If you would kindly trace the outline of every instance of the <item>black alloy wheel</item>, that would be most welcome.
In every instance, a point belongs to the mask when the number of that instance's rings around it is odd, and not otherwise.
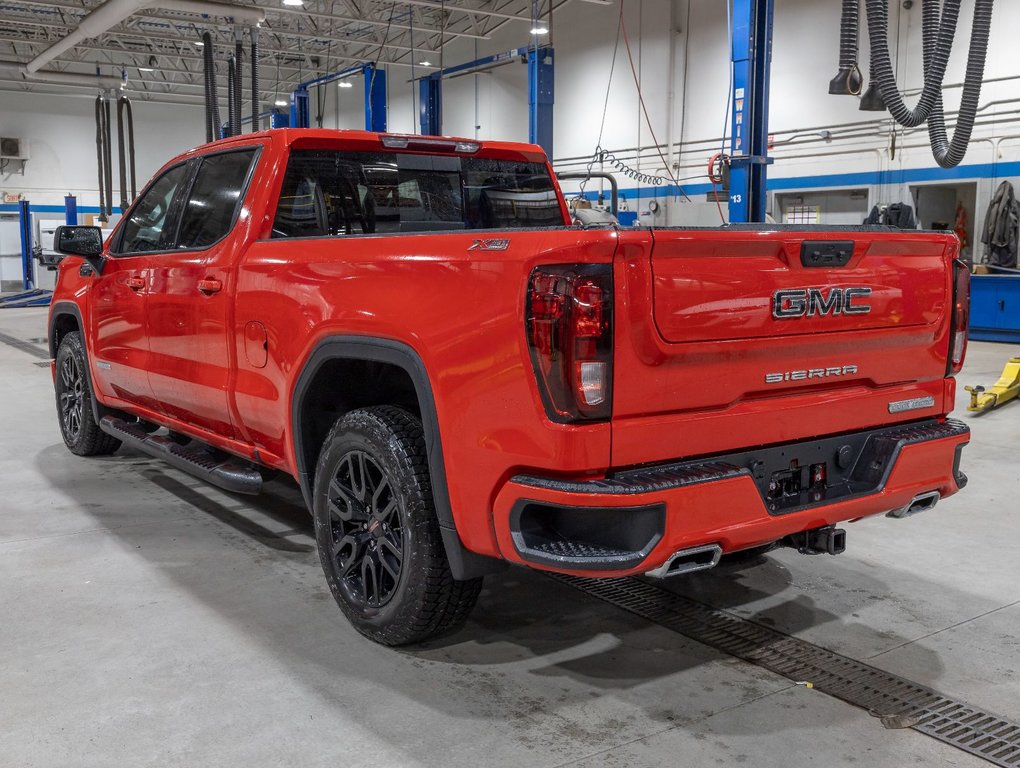
[[[336,563],[340,588],[351,603],[362,608],[378,609],[391,601],[399,582],[404,554],[404,526],[401,518],[398,499],[385,472],[373,458],[362,450],[351,450],[343,455],[329,484],[327,502],[330,524],[331,554]]]
[[[341,610],[359,632],[376,642],[393,646],[422,641],[462,626],[478,597],[483,580],[456,581],[452,576],[436,513],[423,427],[417,416],[401,408],[385,405],[354,410],[339,418],[325,438],[315,472],[313,502],[317,548],[329,588]]]
[[[83,424],[82,418],[85,401],[85,381],[83,372],[77,359],[72,355],[66,355],[62,361],[58,371],[58,382],[57,391],[63,432],[66,438],[70,438],[72,442],[77,442],[80,438]]]
[[[59,425],[65,445],[73,453],[80,456],[108,455],[117,450],[121,444],[119,440],[101,430],[96,419],[97,404],[93,402],[93,394],[85,347],[78,331],[73,331],[63,336],[58,347],[55,363],[55,391]]]

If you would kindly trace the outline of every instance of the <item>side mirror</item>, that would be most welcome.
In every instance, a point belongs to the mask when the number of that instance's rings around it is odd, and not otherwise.
[[[77,255],[83,257],[98,275],[101,271],[103,262],[102,255],[103,246],[102,233],[100,227],[82,226],[60,226],[55,230],[53,250],[66,255]]]

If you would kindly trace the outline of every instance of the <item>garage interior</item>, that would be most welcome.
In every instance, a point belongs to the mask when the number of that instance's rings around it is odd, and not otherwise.
[[[1020,72],[1009,37],[1020,21],[1020,5],[995,3],[973,130],[962,161],[938,163],[925,126],[901,126],[885,108],[870,110],[867,2],[860,5],[860,62],[841,64],[840,34],[849,0],[222,0],[5,0],[0,6],[0,422],[0,463],[9,483],[0,520],[0,648],[0,766],[608,766],[1020,766],[1020,539],[1017,535],[1019,377],[1020,318],[1015,215],[1011,244],[991,259],[984,232],[1004,186],[1020,184]],[[658,580],[637,576],[601,581],[515,566],[485,578],[479,602],[462,628],[441,638],[393,649],[362,638],[337,609],[320,567],[313,524],[297,484],[282,472],[267,477],[261,496],[232,495],[126,445],[111,456],[86,459],[66,451],[56,417],[47,319],[57,274],[54,234],[61,225],[98,226],[109,236],[146,182],[171,158],[213,138],[256,129],[362,130],[538,144],[546,152],[572,209],[614,208],[620,229],[885,225],[887,211],[897,210],[899,228],[955,232],[971,276],[970,339],[952,414],[972,430],[962,461],[968,487],[930,510],[901,520],[877,516],[850,523],[845,554],[806,556],[789,547],[726,558],[710,570]],[[924,88],[922,11],[939,0],[888,2],[892,71],[909,105]],[[975,1],[964,0],[941,90],[950,128],[959,132]],[[836,68],[864,78],[850,93],[829,92]],[[217,104],[208,103],[210,52]]]

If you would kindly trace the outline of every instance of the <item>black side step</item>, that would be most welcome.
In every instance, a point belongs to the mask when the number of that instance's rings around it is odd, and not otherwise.
[[[228,460],[218,460],[201,451],[178,444],[168,437],[156,434],[147,434],[139,425],[108,415],[102,418],[99,425],[102,430],[126,444],[156,458],[162,459],[176,468],[189,473],[217,487],[231,492],[254,495],[260,493],[262,485],[262,476],[256,469]]]

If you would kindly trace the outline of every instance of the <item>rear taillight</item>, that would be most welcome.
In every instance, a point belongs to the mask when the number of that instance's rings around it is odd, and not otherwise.
[[[970,269],[963,261],[955,260],[953,264],[954,273],[953,284],[953,302],[951,316],[951,331],[949,351],[949,361],[947,375],[953,375],[962,369],[966,353],[968,334],[970,298]]]
[[[526,332],[540,393],[549,418],[557,422],[609,419],[611,412],[612,357],[612,264],[593,265],[552,265],[535,268],[530,277],[527,304]]]

